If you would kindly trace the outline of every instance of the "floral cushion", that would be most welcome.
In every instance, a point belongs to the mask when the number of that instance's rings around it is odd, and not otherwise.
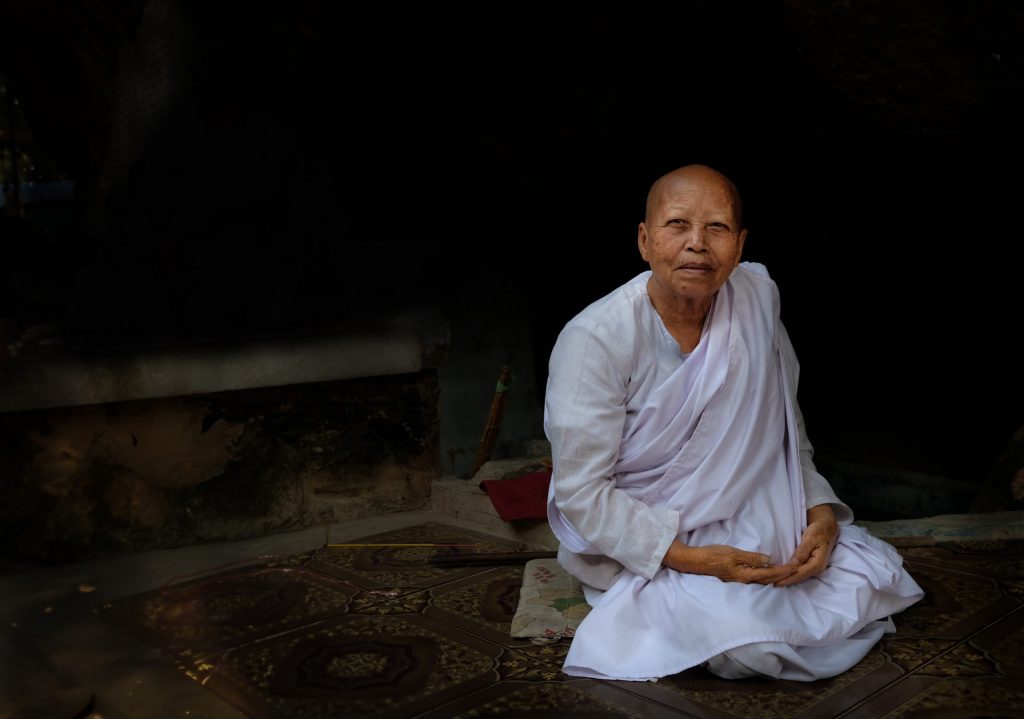
[[[529,560],[525,566],[518,607],[511,625],[511,636],[515,638],[528,638],[535,644],[555,643],[564,637],[571,638],[582,620],[592,609],[585,599],[580,582],[568,574],[553,557]]]

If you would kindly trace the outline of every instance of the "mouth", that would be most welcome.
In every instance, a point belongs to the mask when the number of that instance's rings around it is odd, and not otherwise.
[[[712,268],[709,264],[692,262],[681,264],[677,269],[677,270],[696,273],[704,273],[711,272]]]

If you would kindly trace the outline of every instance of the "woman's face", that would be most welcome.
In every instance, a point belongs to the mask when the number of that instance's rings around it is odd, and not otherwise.
[[[670,300],[694,301],[712,296],[725,282],[740,260],[747,230],[740,230],[729,188],[720,177],[708,171],[688,171],[669,179],[663,187],[650,213],[638,229],[638,245],[642,256],[650,265],[658,294]]]

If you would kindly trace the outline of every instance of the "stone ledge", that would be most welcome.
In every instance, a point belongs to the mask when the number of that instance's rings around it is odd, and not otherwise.
[[[1024,511],[1007,511],[977,514],[948,514],[922,518],[915,518],[884,521],[855,521],[856,525],[861,526],[873,534],[898,546],[926,545],[941,542],[965,542],[1004,539],[1024,538]]]
[[[393,331],[356,334],[329,334],[216,344],[186,348],[153,349],[94,356],[44,358],[4,363],[0,368],[0,413],[190,395],[395,374],[415,373],[423,369],[423,345],[419,336],[411,331]]]
[[[536,462],[527,458],[490,461],[484,464],[473,479],[468,480],[450,476],[441,477],[432,483],[430,501],[428,509],[442,515],[473,523],[480,526],[482,530],[500,537],[520,541],[532,547],[553,550],[557,549],[558,543],[545,519],[505,521],[501,519],[486,492],[478,484],[485,479],[500,479],[504,474],[515,472]]]

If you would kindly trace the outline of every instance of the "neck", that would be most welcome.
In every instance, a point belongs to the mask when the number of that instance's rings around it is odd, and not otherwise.
[[[713,304],[714,295],[696,298],[667,298],[658,294],[654,285],[648,283],[648,297],[669,333],[678,342],[681,352],[687,353],[693,350],[699,342],[705,321]]]
[[[657,285],[652,281],[648,281],[648,295],[652,304],[666,325],[681,327],[701,328],[713,304],[714,294],[700,297],[682,297],[666,296],[658,291]]]

